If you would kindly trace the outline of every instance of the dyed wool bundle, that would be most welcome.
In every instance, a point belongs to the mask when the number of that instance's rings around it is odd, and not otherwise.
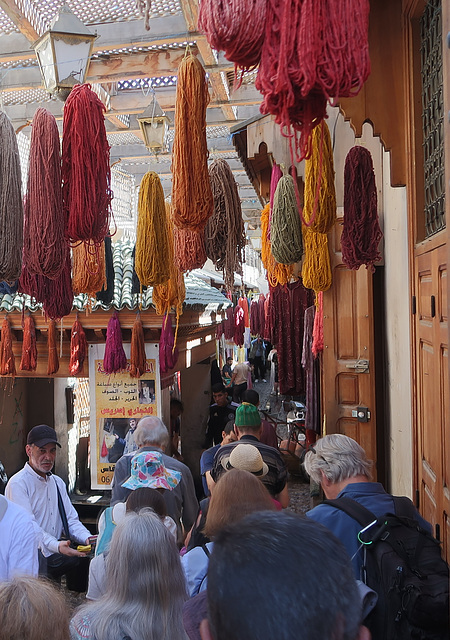
[[[245,297],[241,296],[238,301],[238,305],[243,309],[244,315],[244,324],[245,328],[249,327],[250,326],[249,321],[249,310],[248,299]]]
[[[258,302],[259,324],[259,333],[262,337],[263,336],[265,331],[265,297],[262,293],[261,295],[260,293]]]
[[[283,175],[280,167],[275,163],[272,168],[271,176],[270,189],[270,211],[272,210],[274,195],[279,181]],[[269,238],[270,236],[270,225],[269,227]]]
[[[58,129],[55,118],[48,110],[41,108],[35,112],[32,124],[27,193],[24,203],[24,270],[33,275],[40,275],[52,279],[58,278],[64,268],[66,255],[65,222],[62,198],[60,142]]]
[[[135,267],[140,283],[145,286],[152,286],[167,283],[170,276],[170,262],[168,226],[166,209],[163,190],[159,176],[154,172],[147,172],[142,179],[139,192],[137,233]]]
[[[12,336],[11,327],[8,319],[4,318],[1,330],[0,353],[0,375],[11,375],[13,378],[16,374],[15,359],[12,344]]]
[[[30,314],[25,317],[24,326],[21,361],[20,365],[20,369],[24,371],[35,371],[37,366],[37,353],[36,336],[34,318]]]
[[[237,305],[234,310],[234,337],[233,335],[234,342],[237,346],[242,347],[244,343],[245,323],[245,317],[244,312],[241,306]]]
[[[303,250],[303,246],[301,222],[296,199],[294,183],[293,177],[288,175],[280,177],[274,196],[272,211],[271,236],[271,248],[273,256],[277,262],[288,265],[301,261]]]
[[[105,106],[91,89],[89,84],[74,86],[65,104],[63,125],[62,164],[63,198],[64,207],[68,220],[67,235],[71,242],[88,241],[100,246],[109,233],[112,193],[110,188],[111,176],[109,161],[109,150],[104,121]]]
[[[175,226],[181,229],[188,229],[201,232],[213,211],[213,200],[207,166],[208,153],[206,135],[206,109],[209,102],[208,86],[205,72],[199,60],[191,54],[187,54],[179,65],[175,111],[175,133],[172,157],[172,173],[173,177],[172,198],[172,213]]]
[[[41,276],[37,276],[37,280],[44,280],[44,291],[43,308],[45,315],[53,320],[59,319],[67,315],[71,312],[73,304],[73,294],[71,272],[70,250],[66,244],[66,257],[64,269],[56,280],[50,280]]]
[[[72,327],[71,332],[70,358],[69,367],[70,375],[76,376],[82,374],[84,361],[87,354],[87,343],[84,330],[81,324],[77,318]]]
[[[311,350],[315,358],[321,351],[322,353],[324,347],[323,324],[323,292],[321,291],[316,294],[316,312],[314,317],[313,334],[313,339],[311,347]]]
[[[382,234],[379,224],[377,208],[377,195],[372,158],[369,150],[361,146],[354,146],[349,152],[346,157],[344,173],[344,212],[343,229],[341,239],[342,259],[347,268],[356,270],[363,264],[374,273],[374,262],[381,260],[381,255],[378,249]]]
[[[101,290],[96,292],[96,298],[105,305],[109,305],[112,301],[114,296],[114,285],[115,277],[113,259],[112,244],[111,237],[107,236],[104,241],[105,261],[106,284],[106,288],[103,286]]]
[[[88,242],[82,242],[72,247],[73,268],[72,287],[75,295],[84,293],[91,297],[96,297],[96,293],[106,286],[105,246],[103,241],[100,245],[92,244]]]
[[[260,329],[258,301],[256,300],[252,300],[250,308],[250,331],[252,335],[257,335],[260,333]]]
[[[10,284],[20,277],[22,269],[23,237],[23,209],[21,191],[21,174],[19,154],[16,135],[11,122],[5,112],[0,112],[0,281],[4,280]]]
[[[48,338],[47,342],[48,358],[47,375],[52,375],[56,373],[59,369],[59,361],[57,349],[57,333],[56,324],[54,320],[49,323],[48,332]]]
[[[352,96],[357,94],[370,73],[370,64],[368,50],[368,26],[369,0],[347,0],[343,11],[341,0],[328,0],[322,3],[315,0],[268,0],[264,46],[262,50],[260,66],[255,86],[264,96],[261,112],[273,114],[283,133],[293,138],[297,161],[310,155],[310,135],[313,129],[326,115],[326,103],[333,98]]]
[[[242,263],[244,259],[244,251],[246,240],[240,199],[236,182],[228,163],[222,159],[213,161],[209,168],[209,173],[214,203],[214,213],[208,221],[205,230],[205,243],[207,256],[212,260],[218,270],[222,270],[224,277],[226,290],[232,291],[234,286],[234,276],[235,272],[242,275]]]
[[[271,248],[271,244],[269,236],[270,204],[267,204],[261,212],[261,221],[262,245],[261,257],[263,265],[267,272],[267,279],[270,285],[274,287],[278,284],[285,285],[291,280],[294,268],[293,265],[286,265],[278,263],[273,256]]]
[[[305,255],[302,267],[302,276],[303,284],[307,289],[311,289],[316,292],[329,290],[332,282],[332,274],[331,269],[327,235],[314,232],[310,230],[305,230],[304,238],[305,248]]]
[[[220,340],[224,332],[224,323],[222,322],[216,325],[216,331],[215,336],[216,340]]]
[[[226,317],[224,321],[224,335],[226,340],[233,340],[234,336],[234,314],[233,307],[231,306],[226,309]]]
[[[175,227],[174,232],[174,249],[175,263],[180,272],[185,273],[197,268],[202,268],[207,259],[204,238],[204,233],[188,229],[179,229]]]
[[[302,219],[305,226],[319,233],[328,233],[334,225],[336,220],[336,199],[334,177],[333,153],[329,128],[324,120],[312,132],[312,150],[311,157],[305,161],[305,176],[304,205]]]
[[[129,372],[131,377],[138,378],[142,376],[146,369],[146,362],[145,345],[143,325],[139,313],[137,313],[132,330],[131,343],[130,364],[130,368]]]
[[[114,312],[108,323],[103,364],[103,369],[105,373],[110,374],[126,370],[127,366],[127,359],[123,347],[122,335],[118,316],[117,312]]]
[[[240,68],[244,71],[254,68],[259,64],[264,38],[267,0],[202,0],[199,13],[198,28],[205,32],[208,42],[212,48],[218,51],[224,51],[227,59],[235,63],[236,68]]]
[[[175,339],[172,327],[172,323],[170,314],[168,314],[164,317],[162,325],[159,347],[159,351],[160,369],[161,373],[165,373],[171,369],[176,365],[178,358],[178,349],[175,345]]]

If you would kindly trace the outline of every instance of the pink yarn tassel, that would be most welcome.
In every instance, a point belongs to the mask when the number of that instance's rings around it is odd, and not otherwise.
[[[104,371],[109,374],[125,370],[127,367],[127,359],[123,347],[121,329],[117,312],[114,312],[107,326],[107,333],[103,366]]]
[[[311,348],[314,357],[317,357],[318,353],[322,352],[324,348],[323,325],[323,293],[321,290],[317,295],[317,306],[314,320],[313,333],[313,340]]]
[[[174,367],[177,362],[179,353],[178,349],[175,345],[174,332],[173,334],[171,315],[166,314],[163,321],[159,346],[160,369],[161,373],[165,373]]]

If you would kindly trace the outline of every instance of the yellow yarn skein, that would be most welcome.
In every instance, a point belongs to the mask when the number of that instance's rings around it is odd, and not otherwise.
[[[314,290],[316,292],[329,290],[332,282],[332,276],[329,251],[328,246],[328,239],[326,234],[319,233],[303,227],[303,233],[305,254],[302,269],[302,276],[303,284],[306,288]]]

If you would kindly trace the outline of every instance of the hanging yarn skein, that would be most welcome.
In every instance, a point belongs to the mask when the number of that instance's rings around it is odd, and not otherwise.
[[[175,339],[172,327],[172,322],[170,314],[164,315],[162,326],[159,347],[159,351],[160,369],[161,373],[165,373],[174,367],[177,363],[179,351],[175,344]]]
[[[146,358],[145,347],[144,332],[140,314],[138,313],[133,324],[131,340],[130,365],[129,373],[131,377],[138,378],[142,376],[146,369]]]
[[[4,112],[0,112],[0,281],[13,282],[20,277],[22,269],[23,239],[23,226],[24,222],[21,189],[21,176],[20,159],[16,135],[11,121]]]
[[[188,229],[179,229],[175,227],[174,232],[174,249],[175,263],[180,272],[185,273],[198,268],[202,268],[207,259],[204,237],[204,233]]]
[[[304,234],[305,254],[302,266],[302,274],[303,286],[316,292],[329,290],[332,282],[332,276],[328,243],[328,239],[326,234],[317,233],[309,229],[305,229]]]
[[[175,226],[181,229],[188,229],[199,232],[203,230],[213,211],[213,200],[207,166],[208,153],[206,135],[206,109],[210,99],[205,71],[197,58],[190,53],[184,57],[179,66],[175,110],[175,133],[172,156],[172,213]]]
[[[3,321],[1,330],[0,351],[0,376],[11,375],[13,378],[16,374],[15,359],[12,344],[12,335],[10,323],[7,317]]]
[[[382,259],[378,247],[383,235],[379,225],[377,206],[377,195],[372,158],[369,150],[361,146],[355,146],[348,152],[345,163],[344,176],[344,210],[343,229],[341,237],[342,257],[343,263],[350,269],[356,270],[363,264],[374,273],[374,263]]]
[[[304,203],[302,219],[305,226],[319,233],[329,233],[336,221],[336,198],[334,176],[333,153],[329,128],[324,120],[312,131],[311,156],[305,163],[305,176]]]
[[[264,208],[261,213],[261,258],[263,265],[267,272],[267,279],[271,287],[275,287],[278,284],[283,285],[287,284],[293,276],[294,266],[281,264],[276,261],[272,253],[269,234],[270,206],[268,203]]]
[[[55,320],[51,320],[48,327],[48,337],[47,344],[48,356],[47,375],[52,375],[56,373],[59,369],[59,361],[57,347],[57,332]]]
[[[106,135],[104,116],[105,107],[97,96],[91,89],[89,84],[74,86],[64,106],[62,157],[63,204],[68,219],[67,236],[71,242],[88,241],[99,246],[103,243],[105,236],[109,235],[112,193],[110,188],[111,176],[109,160],[109,147]]]
[[[198,28],[204,32],[211,47],[217,51],[224,51],[227,59],[235,63],[236,68],[246,71],[254,68],[259,64],[264,37],[267,0],[229,0],[225,2],[216,0],[202,0],[199,11]]]
[[[259,334],[260,330],[259,312],[258,301],[254,299],[251,303],[250,308],[250,329],[251,335],[255,335]]]
[[[46,316],[54,320],[57,320],[69,314],[72,309],[74,296],[72,286],[70,252],[69,248],[66,244],[66,256],[64,269],[56,280],[51,280],[42,276],[37,276],[37,279],[43,281],[44,290],[43,303],[43,309]]]
[[[24,371],[35,371],[37,366],[37,354],[36,335],[34,319],[31,314],[25,316],[23,336],[22,351],[20,366],[20,369]]]
[[[82,374],[84,361],[87,354],[87,342],[84,330],[81,324],[77,318],[72,327],[71,332],[70,358],[69,367],[70,374],[74,376]]]
[[[105,245],[103,241],[100,245],[94,245],[88,242],[82,242],[72,247],[72,258],[73,264],[72,287],[75,295],[84,293],[91,297],[96,298],[96,293],[106,286],[106,276]]]
[[[126,370],[127,366],[127,359],[123,347],[122,335],[118,316],[117,312],[114,312],[108,323],[104,357],[103,362],[103,369],[105,373],[110,374]]]
[[[329,0],[326,4],[315,0],[294,0],[287,2],[280,0],[268,0],[264,44],[262,49],[261,60],[255,86],[265,96],[260,111],[273,114],[284,135],[289,136],[298,161],[310,156],[310,135],[313,129],[326,115],[326,100],[357,95],[370,72],[368,33],[369,0],[347,0],[344,11],[341,0]]]
[[[276,188],[272,210],[271,237],[271,248],[273,256],[277,262],[288,265],[301,261],[303,250],[302,230],[295,192],[294,181],[291,175],[287,175],[281,177]]]
[[[152,286],[166,283],[170,276],[170,255],[167,216],[163,190],[159,176],[154,172],[150,171],[145,174],[140,185],[138,204],[138,214],[135,267],[140,283],[145,286]]]
[[[62,197],[60,139],[55,117],[45,109],[39,108],[33,116],[27,188],[27,192],[24,202],[24,268],[29,274],[45,276],[51,280],[59,277],[64,267],[66,254],[65,224]]]
[[[208,221],[205,230],[205,243],[207,256],[213,261],[217,269],[222,270],[227,291],[233,291],[235,278],[234,273],[242,274],[242,263],[244,259],[244,250],[246,242],[241,203],[236,182],[228,163],[221,158],[212,162],[209,168],[209,173],[214,202],[214,213]]]

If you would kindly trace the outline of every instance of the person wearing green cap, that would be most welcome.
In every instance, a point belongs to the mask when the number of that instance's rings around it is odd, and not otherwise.
[[[276,449],[260,442],[262,428],[260,415],[258,409],[252,404],[244,402],[236,409],[235,422],[235,431],[238,441],[220,447],[215,456],[211,476],[212,480],[216,482],[226,470],[222,462],[225,457],[229,458],[231,452],[238,444],[251,444],[258,449],[264,462],[268,468],[268,473],[261,478],[269,492],[285,509],[289,503],[289,497],[287,485],[287,469],[280,452]]]

